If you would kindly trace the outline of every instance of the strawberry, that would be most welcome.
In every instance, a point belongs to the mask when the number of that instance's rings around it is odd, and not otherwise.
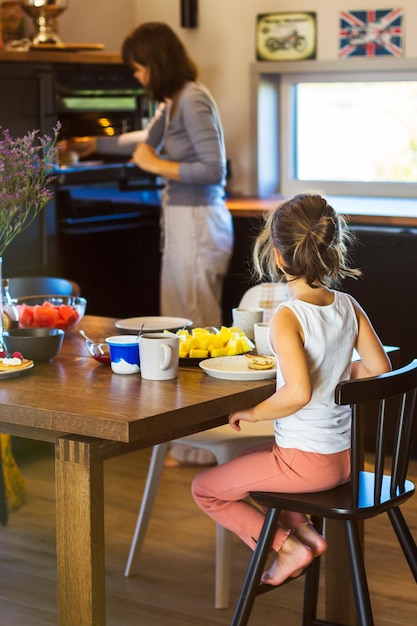
[[[12,357],[14,358],[18,358],[22,360],[24,359],[23,355],[19,352],[17,351],[13,353]]]
[[[4,351],[0,351],[0,358],[5,358],[6,356],[6,352]]]

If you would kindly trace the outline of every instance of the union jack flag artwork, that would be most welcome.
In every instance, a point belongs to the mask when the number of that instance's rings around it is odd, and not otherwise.
[[[394,9],[341,11],[340,16],[339,49],[339,58],[356,57],[403,56],[403,8],[395,8]]]

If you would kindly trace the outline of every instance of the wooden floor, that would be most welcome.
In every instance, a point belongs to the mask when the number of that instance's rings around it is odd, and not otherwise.
[[[190,494],[190,482],[198,469],[165,469],[142,555],[140,576],[125,578],[123,573],[149,460],[149,450],[144,450],[105,463],[107,602],[107,626],[225,626],[230,624],[233,609],[217,610],[213,608],[214,568],[214,524],[195,507]],[[21,464],[28,491],[28,501],[22,509],[12,514],[7,527],[0,528],[0,626],[44,626],[57,624],[56,597],[53,458],[51,448],[47,447],[28,462]],[[368,572],[376,626],[414,626],[417,622],[417,587],[395,542],[387,519],[369,522],[366,529]],[[302,594],[302,581],[298,580],[283,588],[258,599],[250,621],[252,626],[299,626]],[[250,555],[249,550],[236,539],[234,549],[232,608],[235,603]],[[417,495],[403,510],[417,540]],[[417,461],[412,467],[412,477],[417,480]]]

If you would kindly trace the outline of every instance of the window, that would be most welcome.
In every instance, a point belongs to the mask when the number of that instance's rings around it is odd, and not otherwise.
[[[274,85],[277,100],[276,115],[280,119],[276,136],[277,154],[272,155],[274,162],[278,164],[274,190],[270,179],[264,180],[262,169],[258,169],[258,191],[262,196],[277,193],[288,195],[307,190],[316,190],[327,195],[356,196],[417,197],[417,71],[405,60],[395,60],[392,64],[357,62],[328,62],[283,64],[283,72],[278,63],[274,64],[277,75],[270,69],[263,73],[261,68],[257,84],[258,96],[258,151],[263,144],[264,129],[273,127],[259,94],[265,91],[265,85]],[[359,71],[352,71],[354,65]],[[305,71],[310,66],[312,71]]]
[[[295,173],[298,180],[384,182],[417,183],[417,81],[399,82],[327,82],[300,84],[296,85],[295,138]]]

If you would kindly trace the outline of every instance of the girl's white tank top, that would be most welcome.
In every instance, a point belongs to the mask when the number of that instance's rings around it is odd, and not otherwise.
[[[358,333],[357,317],[350,297],[345,293],[334,291],[334,301],[331,305],[320,306],[299,300],[291,300],[280,304],[278,308],[285,306],[292,310],[301,324],[305,339],[304,346],[307,354],[313,390],[310,402],[298,412],[284,418],[275,420],[275,439],[278,446],[325,454],[336,453],[350,448],[351,442],[350,435],[351,411],[349,406],[337,406],[334,399],[335,389],[339,382],[350,378],[352,357]],[[277,389],[284,383],[278,364],[277,379]]]

